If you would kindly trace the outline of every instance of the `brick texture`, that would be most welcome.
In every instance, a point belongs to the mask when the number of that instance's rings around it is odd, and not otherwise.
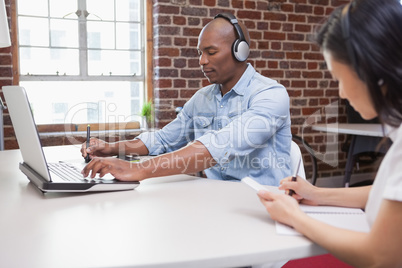
[[[324,161],[319,160],[319,177],[343,174],[346,156],[341,147],[347,137],[343,135],[337,136],[338,142],[333,136],[311,130],[310,125],[314,123],[337,122],[346,122],[345,106],[338,96],[337,84],[331,78],[319,49],[309,41],[314,28],[337,6],[350,1],[344,0],[287,0],[257,1],[217,0],[154,0],[145,2],[153,5],[154,56],[153,60],[154,70],[153,78],[156,125],[162,127],[176,117],[174,111],[177,106],[181,106],[200,88],[209,84],[203,76],[199,66],[196,48],[199,34],[202,28],[206,24],[219,12],[231,12],[247,25],[252,39],[250,56],[248,60],[261,74],[277,80],[287,88],[290,98],[290,108],[292,123],[292,133],[305,139]],[[12,84],[12,60],[11,49],[0,49],[0,82],[1,86]],[[16,148],[16,144],[7,110],[5,116],[6,149]],[[336,142],[340,143],[334,153],[328,152],[327,145]],[[310,169],[309,159],[305,153],[306,170]],[[326,158],[336,160],[336,165],[327,164]],[[10,0],[6,0],[8,15],[10,10]]]
[[[248,27],[251,37],[251,52],[248,60],[261,74],[277,80],[286,87],[291,98],[291,105],[292,133],[302,137],[307,141],[324,161],[319,161],[319,176],[342,175],[345,164],[346,153],[342,152],[341,145],[334,153],[328,150],[326,144],[335,138],[330,135],[314,131],[308,126],[313,123],[338,122],[346,122],[345,109],[344,105],[337,96],[337,84],[332,81],[319,50],[310,40],[315,27],[337,6],[349,2],[322,0],[318,1],[306,0],[244,1],[172,1],[153,1],[155,58],[154,91],[156,110],[157,126],[162,127],[170,122],[176,116],[172,112],[176,107],[186,102],[198,88],[209,84],[202,74],[199,65],[190,63],[198,59],[196,51],[197,37],[203,27],[217,14],[221,12],[231,12]],[[326,114],[325,106],[334,107],[340,114],[330,115]],[[345,141],[346,137],[342,134],[337,138],[340,145]],[[306,170],[310,169],[309,158],[305,152]],[[167,54],[175,54],[174,60]],[[333,158],[337,159],[334,167],[332,162]],[[309,121],[305,119],[311,117]],[[165,18],[162,22],[161,17]]]
[[[12,50],[10,46],[5,48],[0,48],[0,89],[4,86],[13,85],[13,73],[12,54]],[[11,120],[6,109],[3,112],[4,136],[5,142],[4,140],[5,149],[11,149],[18,148],[18,145],[16,141],[14,131],[12,127]],[[10,2],[13,0],[5,0],[5,5],[9,23],[11,26],[10,11],[11,13]],[[4,96],[2,91],[0,91],[0,96],[4,102]]]

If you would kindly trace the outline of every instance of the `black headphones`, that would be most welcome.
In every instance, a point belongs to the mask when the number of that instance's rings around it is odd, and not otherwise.
[[[235,58],[236,59],[241,62],[245,61],[248,58],[250,49],[249,50],[249,45],[246,40],[243,32],[239,24],[238,25],[238,21],[234,15],[230,13],[220,13],[215,16],[214,19],[221,17],[229,21],[234,27],[236,31],[238,38],[234,42],[232,46],[232,52]]]

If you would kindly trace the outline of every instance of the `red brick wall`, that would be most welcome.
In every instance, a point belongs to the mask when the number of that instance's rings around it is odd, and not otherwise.
[[[178,106],[182,106],[199,88],[209,84],[200,70],[196,48],[199,34],[203,26],[207,23],[217,14],[221,12],[231,12],[249,28],[251,39],[251,52],[248,60],[261,74],[277,80],[286,87],[291,98],[292,133],[301,136],[319,152],[325,152],[327,136],[306,127],[306,118],[314,114],[319,122],[346,122],[344,105],[339,101],[337,86],[327,70],[320,51],[309,39],[315,28],[335,7],[350,1],[324,0],[288,0],[266,1],[206,0],[154,0],[154,63],[155,69],[154,90],[157,124],[161,127],[170,122],[175,116],[174,109]],[[333,168],[324,161],[319,161],[320,175],[338,175],[342,173],[345,163],[345,153],[340,152],[339,168]],[[325,117],[325,106],[332,103],[340,114],[335,117]],[[343,142],[346,137],[340,136],[338,141]]]
[[[338,103],[339,108],[335,107],[338,118],[324,116],[328,110],[324,107],[339,101],[336,83],[331,79],[319,50],[309,40],[310,35],[317,24],[337,6],[349,1],[333,0],[282,0],[248,1],[226,0],[153,0],[154,46],[154,99],[156,107],[156,117],[158,126],[164,126],[175,117],[175,108],[182,105],[200,88],[208,84],[199,67],[196,48],[200,29],[220,12],[232,12],[248,27],[251,37],[251,53],[248,61],[262,74],[277,80],[286,87],[291,98],[292,133],[301,136],[312,145],[313,149],[319,152],[324,152],[328,136],[305,127],[310,123],[305,118],[314,118],[321,122],[330,122],[334,121],[345,122],[346,118],[343,103]],[[10,48],[2,48],[0,52],[0,86],[12,84],[12,57]],[[319,160],[320,177],[343,174],[345,162],[345,152],[335,156],[339,158],[339,163],[335,168]],[[16,143],[12,135],[11,123],[7,114],[5,115],[6,148],[16,148]],[[6,0],[8,14],[10,14],[10,2],[15,0]],[[342,143],[345,137],[341,135],[338,140]]]
[[[12,65],[13,67],[12,58],[12,50],[10,46],[5,48],[0,48],[0,88],[8,85],[12,85],[13,81],[13,74]],[[18,146],[15,138],[10,138],[10,136],[14,134],[11,129],[11,121],[8,115],[8,111],[6,109],[4,112],[3,121],[5,126],[4,131],[4,135],[6,140],[5,145],[5,149],[11,148],[15,148]],[[11,11],[10,4],[11,0],[5,0],[6,11],[8,16],[9,26],[11,21],[10,17]],[[4,102],[4,96],[1,90],[0,92],[0,96]]]

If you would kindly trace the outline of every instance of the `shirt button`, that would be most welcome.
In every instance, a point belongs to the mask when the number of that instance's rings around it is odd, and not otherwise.
[[[220,108],[223,108],[223,105],[221,105]]]

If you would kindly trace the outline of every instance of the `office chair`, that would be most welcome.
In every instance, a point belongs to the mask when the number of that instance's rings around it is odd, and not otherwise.
[[[297,175],[303,178],[304,179],[306,179],[306,175],[305,172],[303,159],[301,151],[299,146],[296,142],[292,141],[291,140],[291,145],[290,160],[292,176],[297,167],[297,163],[298,164],[300,157],[301,159],[300,167],[297,174]],[[203,176],[202,172],[197,172],[197,176],[199,177],[203,177]],[[315,179],[314,182],[315,184]]]
[[[377,159],[383,157],[392,143],[389,138],[384,141],[382,137],[375,137],[355,135],[348,135],[345,143],[342,147],[342,150],[348,153],[348,155],[345,170],[344,183],[345,187],[349,187],[351,177],[355,164],[359,170],[359,163],[363,163],[370,164],[374,163]],[[348,123],[361,123],[378,124],[379,122],[377,118],[370,120],[365,120],[361,117],[359,113],[355,111],[351,105],[346,100],[346,108]],[[368,181],[364,184],[371,184],[373,181]]]
[[[294,174],[292,173],[294,173],[297,168],[297,167],[299,160],[300,158],[301,160],[300,167],[298,171],[297,175],[305,179],[306,179],[306,175],[305,172],[303,159],[302,154],[300,148],[298,144],[292,140],[291,143],[290,159],[291,165],[291,171],[293,176]]]
[[[311,163],[311,167],[310,165],[307,170],[305,168],[306,178],[310,179],[312,184],[315,185],[317,180],[318,172],[317,173],[318,168],[317,163],[317,159],[314,151],[309,144],[309,143],[299,136],[295,135],[292,135],[292,141],[296,143],[299,147],[299,148],[302,152],[303,153],[307,152],[307,154]]]

